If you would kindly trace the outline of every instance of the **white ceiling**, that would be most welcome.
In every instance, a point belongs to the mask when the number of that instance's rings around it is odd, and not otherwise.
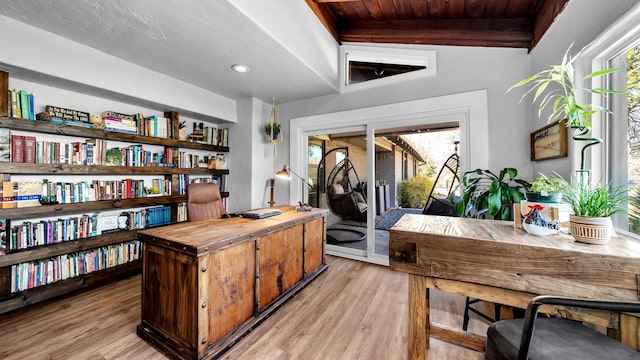
[[[125,60],[233,99],[253,97],[270,102],[273,96],[280,103],[336,93],[338,86],[338,46],[302,0],[72,0],[0,0],[0,14],[69,39]],[[230,68],[235,62],[249,65],[251,72],[243,74],[235,73]]]

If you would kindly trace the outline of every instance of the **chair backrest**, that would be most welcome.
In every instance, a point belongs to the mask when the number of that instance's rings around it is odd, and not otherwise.
[[[198,221],[213,218],[219,218],[226,212],[218,185],[211,183],[194,183],[187,186],[187,215],[188,221]]]

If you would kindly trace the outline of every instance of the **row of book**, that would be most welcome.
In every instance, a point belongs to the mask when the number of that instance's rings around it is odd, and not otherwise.
[[[229,128],[204,127],[202,122],[198,125],[194,122],[194,129],[190,135],[189,133],[189,139],[194,142],[199,143],[227,147],[229,138]]]
[[[38,222],[25,221],[20,224],[11,227],[9,236],[8,249],[10,251],[80,239],[95,236],[99,234],[98,223],[98,214],[84,214],[79,216],[53,220],[42,220]]]
[[[25,90],[17,90],[13,89],[8,91],[8,99],[7,97],[9,111],[8,116],[15,118],[20,118],[24,119],[35,120],[35,114],[34,97],[33,93],[29,93]]]
[[[177,150],[177,164],[174,160],[175,149],[167,146],[163,151],[155,152],[148,150],[141,144],[133,144],[128,146],[108,148],[106,139],[90,139],[67,143],[37,140],[35,136],[12,134],[7,128],[0,128],[0,161],[8,161],[16,163],[95,165],[134,166],[138,167],[151,166],[162,166],[188,168],[207,167],[213,169],[227,169],[227,154],[223,153],[203,155],[194,154],[185,151]]]
[[[103,221],[103,215],[96,213],[52,220],[30,221],[24,221],[20,224],[11,226],[8,245],[9,252],[57,243],[82,239],[110,232],[140,229],[169,224],[171,220],[171,206],[156,206],[147,208],[124,211],[116,216],[117,227],[107,226],[107,222]]]
[[[62,204],[97,201],[108,200],[141,198],[149,196],[148,191],[144,186],[144,180],[138,179],[125,178],[117,180],[100,180],[84,181],[73,183],[61,181],[62,182],[51,182],[44,180],[40,184],[42,191],[42,196],[55,196],[58,202]],[[166,183],[162,178],[163,185],[163,189],[167,195],[171,195],[171,187],[169,179]]]
[[[208,176],[204,176],[200,177],[196,176],[189,176],[184,174],[178,175],[178,195],[185,195],[186,191],[187,185],[193,183],[213,183],[218,184],[221,192],[228,192],[228,174],[219,174]]]
[[[140,198],[149,196],[149,189],[144,187],[144,180],[127,178],[118,180],[103,180],[83,181],[74,183],[61,181],[55,182],[46,179],[42,181],[6,182],[0,182],[0,195],[1,199],[0,208],[18,208],[36,206],[40,206],[43,198],[50,199],[54,198],[57,203],[65,204],[106,200]],[[162,195],[171,195],[171,180],[161,178],[152,180],[152,184],[162,190]]]
[[[62,280],[124,264],[140,258],[140,242],[136,240],[89,250],[61,255],[45,259],[17,264],[11,267],[11,293],[49,284]]]

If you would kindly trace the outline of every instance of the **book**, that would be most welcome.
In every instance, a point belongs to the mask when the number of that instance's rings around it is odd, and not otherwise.
[[[0,128],[0,162],[11,162],[11,144],[10,133],[9,129],[5,128]]]
[[[36,161],[36,140],[35,136],[24,136],[24,148],[23,159],[25,163],[35,163]]]
[[[7,72],[0,70],[0,92],[3,96],[0,99],[0,116],[10,116],[10,103],[9,80],[9,75]]]
[[[17,118],[18,117],[17,102],[17,93],[15,89],[14,89],[10,91],[11,95],[11,117]]]
[[[11,149],[11,162],[20,163],[24,162],[24,136],[20,135],[11,135],[11,141],[10,145]]]
[[[28,94],[29,108],[29,119],[31,120],[35,120],[35,110],[34,99],[34,95],[35,94],[32,93]]]
[[[26,90],[21,90],[19,91],[20,95],[20,100],[21,118],[26,119],[30,119],[29,108],[29,103],[28,94]]]
[[[17,184],[16,182],[3,182],[3,186],[2,207],[3,209],[10,208],[15,208],[15,195]]]

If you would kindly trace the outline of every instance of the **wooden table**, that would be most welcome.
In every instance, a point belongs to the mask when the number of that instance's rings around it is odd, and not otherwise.
[[[592,245],[575,242],[571,235],[561,234],[543,237],[534,236],[512,226],[511,222],[450,217],[406,214],[390,231],[389,249],[391,269],[409,273],[409,359],[423,359],[431,336],[484,352],[485,337],[449,327],[431,324],[429,320],[429,289],[436,289],[511,306],[524,308],[533,296],[542,294],[616,300],[639,300],[640,264],[640,243],[620,236],[612,238],[607,245]],[[578,312],[568,314],[611,329],[610,333],[632,348],[640,349],[638,331],[640,324],[634,315]]]
[[[229,218],[189,222],[139,231],[139,237],[143,242],[142,306],[141,323],[137,328],[138,335],[170,357],[178,359],[207,359],[216,358],[262,322],[302,288],[327,268],[325,256],[325,220],[329,210],[317,209],[298,213],[293,207],[279,207],[283,214],[263,219]]]

